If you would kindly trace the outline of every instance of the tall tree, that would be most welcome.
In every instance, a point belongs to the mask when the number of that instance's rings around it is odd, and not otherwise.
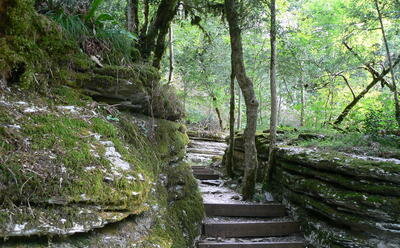
[[[143,27],[147,30],[141,29],[146,32],[141,32],[139,40],[140,50],[143,59],[150,60],[152,55],[152,63],[155,68],[160,68],[160,64],[161,60],[166,48],[166,37],[170,26],[172,21],[176,14],[179,6],[179,0],[161,0],[158,6],[157,10],[153,19],[152,23],[145,27]],[[144,11],[148,14],[148,7],[146,4]],[[146,20],[145,23],[147,25]]]
[[[270,174],[273,164],[273,152],[276,145],[277,121],[277,98],[276,75],[276,32],[277,29],[276,24],[276,4],[275,0],[271,0],[270,3],[271,22],[270,31],[270,44],[271,48],[270,71],[270,80],[271,102],[270,128],[270,135],[269,158],[269,168],[267,174],[269,178]]]
[[[255,144],[255,135],[257,123],[258,102],[256,98],[252,81],[249,78],[246,73],[243,57],[243,51],[241,31],[239,23],[238,2],[235,0],[225,0],[225,5],[226,15],[229,27],[231,46],[231,56],[233,60],[235,74],[245,100],[247,121],[244,133],[245,145],[245,155],[244,162],[245,172],[243,182],[242,192],[244,200],[252,198],[254,194],[256,174],[258,164],[257,157],[257,152]]]
[[[168,84],[170,84],[173,78],[174,64],[174,54],[173,37],[173,31],[172,24],[169,29],[169,69]]]
[[[128,0],[127,7],[127,30],[133,33],[137,33],[138,32],[139,20],[138,9],[139,11],[139,1],[137,0]]]
[[[241,124],[241,120],[242,120],[241,116],[242,112],[241,108],[242,102],[241,104],[242,95],[240,91],[240,89],[237,90],[238,100],[238,106],[237,110],[238,108],[237,115],[237,125],[236,129],[239,130],[240,130],[242,125]]]
[[[227,157],[226,162],[225,160],[227,173],[229,177],[233,177],[234,176],[233,169],[234,157],[233,157],[235,142],[234,136],[235,134],[235,81],[235,77],[234,64],[233,55],[231,58],[231,65],[230,86],[230,96],[229,127],[230,134],[229,139],[229,145]]]
[[[399,126],[400,126],[400,108],[398,96],[396,81],[393,67],[392,66],[393,62],[391,57],[389,47],[383,22],[382,14],[379,5],[378,0],[375,0],[375,7],[378,14],[378,17],[381,29],[384,45],[389,66],[392,80],[392,85],[394,97],[395,107],[395,114],[396,120]]]

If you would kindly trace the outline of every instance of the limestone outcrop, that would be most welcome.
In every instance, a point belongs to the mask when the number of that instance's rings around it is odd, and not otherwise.
[[[189,247],[198,234],[203,212],[201,205],[201,198],[189,166],[181,162],[189,140],[184,126],[178,123],[119,111],[115,108],[100,105],[72,88],[62,86],[52,90],[54,101],[34,94],[14,93],[0,94],[0,202],[0,236],[3,241],[0,247],[47,247],[48,240],[61,247],[82,247],[82,242],[91,247],[113,247],[117,245],[143,247],[151,247],[156,244],[162,247]],[[141,229],[142,224],[148,227],[145,231]],[[186,218],[182,217],[181,212],[186,212]]]
[[[302,223],[302,229],[308,242],[315,247],[398,247],[400,243],[400,161],[395,159],[388,159],[366,156],[362,156],[340,152],[330,152],[306,148],[280,145],[275,152],[276,163],[272,173],[272,181],[267,185],[276,198],[284,202],[294,217]],[[268,138],[267,134],[258,134],[256,140],[261,164],[267,164]],[[243,150],[241,146],[240,137],[236,141],[238,145],[235,152],[236,170],[237,174],[242,173],[240,167]]]

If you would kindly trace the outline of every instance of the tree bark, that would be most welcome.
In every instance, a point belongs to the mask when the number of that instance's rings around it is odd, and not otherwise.
[[[173,38],[173,29],[171,25],[169,28],[169,72],[168,83],[169,85],[172,81],[174,68],[174,55]]]
[[[282,101],[282,97],[279,93],[278,104],[278,110],[277,123],[278,127],[282,122],[281,121],[281,111]]]
[[[222,116],[221,118],[221,113],[218,107],[217,103],[217,99],[214,95],[210,96],[212,97],[212,99],[214,107],[216,113],[218,118],[219,124],[221,130],[224,130]]]
[[[139,40],[139,44],[140,50],[142,57],[146,60],[150,60],[152,53],[154,53],[153,62],[153,67],[160,68],[160,62],[166,48],[165,39],[168,32],[168,29],[174,17],[177,12],[179,0],[162,0],[158,6],[154,19],[152,23],[147,29],[146,33],[142,32]]]
[[[4,35],[6,30],[8,26],[7,7],[8,8],[10,4],[10,0],[4,0],[0,1],[0,35]]]
[[[137,0],[128,0],[127,9],[127,28],[129,32],[136,33],[138,32],[139,22],[138,11],[138,7],[139,1]]]
[[[235,138],[234,140],[235,132],[235,100],[235,78],[234,65],[233,56],[231,59],[231,65],[230,86],[230,104],[229,129],[230,133],[229,140],[229,144],[227,156],[225,161],[226,163],[226,167],[227,175],[230,177],[234,177],[233,167],[234,161],[233,155],[235,143]]]
[[[255,182],[258,163],[257,158],[257,152],[255,144],[255,135],[257,123],[258,102],[255,96],[253,84],[246,74],[243,57],[243,50],[241,32],[238,21],[237,3],[236,0],[225,0],[226,17],[227,17],[229,28],[231,44],[231,55],[233,60],[236,77],[243,94],[246,106],[246,113],[247,121],[244,133],[245,145],[245,151],[244,166],[245,171],[243,181],[242,193],[244,201],[253,197],[255,190]]]
[[[147,33],[149,22],[149,12],[150,8],[149,4],[149,0],[143,0],[143,11],[144,21],[142,27],[140,31],[140,37],[143,37],[148,34]]]
[[[237,125],[237,130],[240,130],[241,126],[241,101],[242,95],[241,97],[240,87],[237,91],[238,95],[238,110]]]
[[[376,85],[379,82],[389,73],[390,69],[396,66],[400,61],[400,55],[396,60],[392,66],[392,67],[384,69],[382,73],[377,77],[374,77],[370,84],[361,92],[353,99],[351,103],[347,105],[340,115],[337,118],[334,123],[335,125],[339,125],[349,113],[354,106],[368,93],[370,89]]]
[[[263,121],[262,104],[262,84],[260,81],[259,87],[259,91],[258,89],[259,93],[258,97],[259,101],[259,108],[258,106],[259,112],[259,116],[258,114],[259,120],[259,125],[261,126]]]
[[[304,120],[305,104],[304,87],[303,83],[302,81],[300,86],[301,88],[301,102],[300,119],[300,126],[303,127],[304,125]]]
[[[271,105],[270,128],[270,140],[268,166],[268,171],[266,177],[268,183],[272,174],[271,172],[273,168],[274,164],[274,150],[276,146],[277,126],[277,97],[276,74],[276,56],[277,58],[276,51],[276,0],[271,0],[270,3],[271,18],[270,37],[271,54],[270,67],[270,81],[271,101]]]
[[[385,48],[386,52],[386,56],[389,64],[389,67],[392,79],[392,84],[394,97],[395,107],[395,117],[399,127],[400,127],[400,108],[398,96],[397,88],[394,71],[392,65],[392,59],[390,55],[390,52],[388,44],[384,27],[383,23],[382,16],[379,6],[378,0],[375,0],[375,6],[377,11],[382,33]]]

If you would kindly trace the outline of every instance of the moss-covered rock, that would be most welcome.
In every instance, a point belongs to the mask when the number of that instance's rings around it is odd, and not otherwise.
[[[328,152],[323,152],[310,149],[295,147],[281,147],[276,152],[276,156],[282,160],[300,163],[301,164],[321,170],[328,171],[339,174],[352,176],[361,179],[384,181],[394,183],[400,183],[400,164],[394,161],[377,158],[372,158],[340,153]]]
[[[0,236],[10,238],[10,241],[1,244],[2,247],[46,247],[48,237],[67,247],[80,247],[84,244],[94,247],[109,247],[117,244],[116,239],[128,245],[137,244],[146,247],[190,247],[199,230],[198,224],[202,218],[201,198],[189,167],[184,164],[173,165],[168,166],[171,162],[183,157],[188,139],[184,125],[164,120],[156,120],[146,117],[137,118],[127,113],[121,113],[115,109],[110,113],[76,90],[62,86],[51,90],[52,98],[41,98],[35,93],[29,95],[24,93],[1,95],[0,110],[0,186],[1,190],[0,199],[3,203],[0,209]],[[148,211],[152,213],[146,222],[149,228],[141,231],[141,225],[133,223],[142,219],[131,216],[146,215]],[[11,237],[44,236],[44,242],[34,239],[18,240]],[[110,227],[108,223],[116,223],[112,232],[105,231]],[[104,244],[99,238],[114,237]],[[59,239],[59,235],[73,235],[65,239]],[[130,235],[134,230],[127,227],[138,229],[136,235]],[[86,234],[78,236],[72,234],[79,232]],[[153,129],[153,120],[157,127]]]
[[[400,204],[399,200],[400,192],[400,160],[363,156],[340,152],[287,146],[282,145],[275,150],[275,162],[271,179],[267,186],[276,199],[283,201],[292,215],[302,223],[302,229],[308,242],[316,247],[396,247],[400,242],[399,232],[400,222]],[[244,156],[243,137],[238,133],[235,139],[234,166],[235,172],[240,175],[244,172],[241,166]],[[268,157],[264,155],[268,150],[269,142],[267,134],[256,134],[256,141],[259,159],[260,163],[267,163]]]

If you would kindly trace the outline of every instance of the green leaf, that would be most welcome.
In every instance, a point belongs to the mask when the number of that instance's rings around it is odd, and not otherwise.
[[[91,5],[89,10],[86,16],[85,17],[85,18],[87,21],[93,19],[96,12],[99,9],[100,5],[105,1],[103,0],[94,0]]]
[[[111,15],[107,13],[103,13],[99,15],[96,19],[97,22],[101,22],[112,21],[116,19]]]

